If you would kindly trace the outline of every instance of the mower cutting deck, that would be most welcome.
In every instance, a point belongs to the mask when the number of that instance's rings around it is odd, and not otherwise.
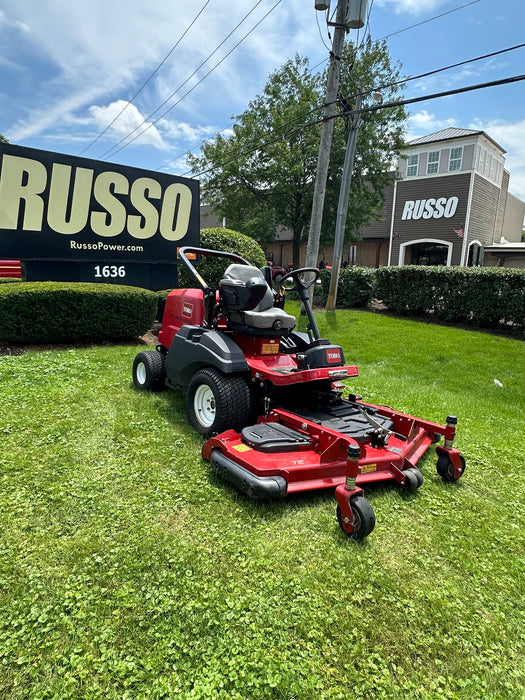
[[[430,446],[444,438],[444,444],[436,447],[438,472],[445,481],[457,481],[465,470],[465,460],[453,446],[457,419],[449,415],[444,426],[395,411],[389,407],[367,404],[354,394],[343,399],[341,379],[357,376],[357,367],[345,364],[343,349],[320,337],[306,290],[319,278],[319,271],[311,267],[289,272],[280,281],[281,293],[271,292],[271,272],[256,269],[238,255],[196,248],[182,248],[179,256],[195,279],[200,289],[174,291],[168,296],[157,350],[138,353],[133,366],[133,380],[138,389],[158,389],[165,385],[185,390],[189,422],[209,440],[203,445],[202,456],[211,463],[211,468],[246,494],[257,499],[282,498],[296,492],[335,488],[338,522],[345,533],[358,540],[372,532],[376,517],[361,488],[368,483],[391,481],[413,491],[421,486],[424,479],[416,464]],[[188,253],[233,259],[217,289],[208,286],[187,258]],[[295,319],[283,310],[285,288],[297,291],[308,316],[307,333],[295,332]]]

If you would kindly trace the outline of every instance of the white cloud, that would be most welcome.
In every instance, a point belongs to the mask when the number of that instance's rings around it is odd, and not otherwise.
[[[398,15],[405,12],[413,14],[421,14],[436,10],[436,9],[446,4],[446,0],[375,0],[379,6],[391,6]]]
[[[134,104],[122,100],[118,100],[106,106],[98,106],[94,105],[89,108],[89,113],[92,119],[92,123],[98,132],[102,132],[110,125],[107,134],[113,139],[119,140],[128,136],[138,144],[148,144],[158,148],[164,148],[165,144],[157,128],[150,122],[146,122],[143,116]]]
[[[27,24],[19,21],[13,21],[9,19],[4,11],[0,9],[0,28],[4,27],[8,29],[14,29],[20,31],[24,33],[30,33],[30,30]]]
[[[456,120],[452,118],[442,119],[437,118],[434,114],[430,113],[426,110],[421,110],[420,112],[410,115],[408,121],[408,131],[407,140],[411,140],[420,136],[426,135],[446,128],[457,126]]]
[[[163,133],[168,137],[177,140],[182,140],[194,143],[199,142],[214,135],[218,131],[218,127],[212,126],[193,126],[186,122],[169,122],[162,119],[158,126],[162,126]]]
[[[48,70],[33,101],[35,106],[7,130],[10,138],[17,141],[39,136],[51,137],[68,125],[79,125],[92,104],[107,104],[128,99],[166,56],[184,30],[188,28],[198,11],[193,3],[152,3],[148,0],[114,0],[109,4],[101,0],[47,0],[43,4],[30,0],[18,0],[9,20],[0,10],[0,24],[26,28],[25,48],[42,59]],[[300,17],[302,30],[298,27],[293,47],[300,52],[299,37],[306,46],[304,6],[301,0],[285,1],[215,69],[204,83],[204,88],[213,97],[229,104],[232,112],[244,110],[247,95],[259,90],[261,79],[283,58],[282,25],[292,17]],[[148,115],[173,92],[218,45],[249,11],[245,0],[217,0],[209,5],[135,102],[142,113]],[[181,91],[182,95],[221,60],[267,13],[273,4],[263,1],[257,8]],[[177,115],[190,114],[201,123],[206,112],[206,93],[199,87],[177,107]],[[177,101],[177,94],[160,110],[159,115]],[[159,133],[146,137],[159,144]],[[95,118],[101,114],[95,111],[90,118]],[[310,18],[315,14],[312,4]]]

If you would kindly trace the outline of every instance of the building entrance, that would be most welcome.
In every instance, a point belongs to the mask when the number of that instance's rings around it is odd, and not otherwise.
[[[447,265],[448,246],[441,244],[429,242],[421,242],[409,246],[409,264],[414,265]]]

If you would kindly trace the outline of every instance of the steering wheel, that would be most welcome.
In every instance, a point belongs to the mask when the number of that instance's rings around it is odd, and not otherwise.
[[[320,276],[320,271],[316,268],[301,268],[292,270],[281,277],[278,284],[287,291],[299,291],[300,288],[306,290],[316,283]]]

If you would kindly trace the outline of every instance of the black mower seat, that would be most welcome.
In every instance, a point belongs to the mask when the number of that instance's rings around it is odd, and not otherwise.
[[[293,329],[296,324],[295,317],[278,308],[274,307],[274,295],[258,268],[240,264],[232,264],[225,270],[224,277],[220,283],[220,287],[223,304],[228,320],[233,327],[257,331],[271,331],[286,332]]]

